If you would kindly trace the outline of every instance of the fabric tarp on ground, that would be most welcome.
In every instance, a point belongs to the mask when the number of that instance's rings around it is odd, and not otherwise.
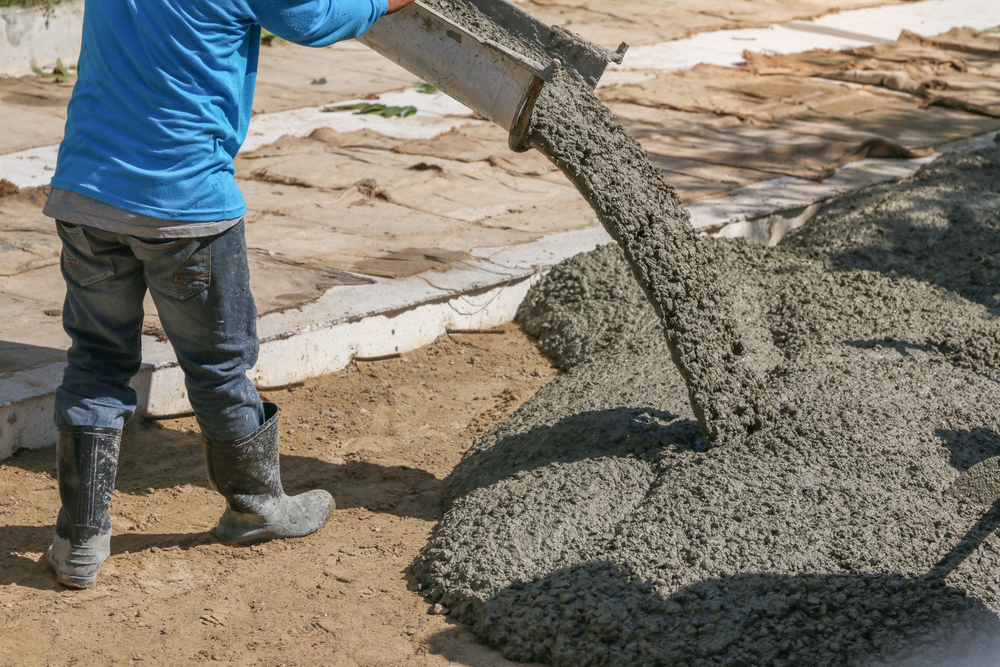
[[[73,88],[73,79],[58,83],[50,79],[37,76],[20,77],[0,77],[0,127],[0,155],[32,148],[56,144],[61,140],[66,120],[66,110]]]
[[[238,178],[342,193],[330,201],[335,203],[356,190],[372,201],[380,200],[416,211],[457,221],[474,223],[500,214],[575,200],[579,194],[564,180],[555,182],[523,176],[540,172],[537,154],[512,154],[491,160],[492,152],[482,160],[452,159],[441,157],[442,150],[429,145],[426,155],[415,154],[420,145],[413,142],[403,144],[400,151],[372,146],[356,146],[348,149],[322,141],[333,131],[327,130],[304,138],[286,136],[262,150],[242,156],[236,161]],[[443,147],[465,142],[461,138],[466,130],[461,128],[440,137]],[[553,172],[555,168],[546,168],[544,173]]]
[[[932,37],[924,37],[905,30],[895,43],[869,46],[841,52],[818,50],[784,56],[776,56],[750,52],[745,53],[747,71],[770,78],[799,77],[818,77],[880,87],[908,94],[924,100],[926,104],[939,105],[989,116],[1000,117],[1000,35],[985,33],[968,28],[955,28],[947,33]]]
[[[767,56],[748,52],[746,66],[733,68],[702,64],[686,72],[653,74],[648,80],[600,89],[599,94],[629,127],[659,166],[680,177],[680,189],[695,186],[695,198],[715,197],[723,184],[760,180],[777,174],[821,181],[846,162],[869,157],[908,158],[924,156],[940,144],[1000,128],[1000,120],[984,110],[999,108],[1000,38],[967,29],[957,29],[930,39],[905,32],[897,42],[844,52],[815,51],[787,56]],[[885,87],[848,85],[825,78],[847,78],[851,74],[899,75],[913,81],[921,71],[928,73],[917,85],[926,95],[901,95]],[[712,173],[705,165],[729,168],[727,177]],[[962,103],[934,104],[946,95],[961,99]],[[693,172],[692,165],[702,165],[701,174]]]
[[[248,216],[251,242],[284,249],[288,256],[311,258],[320,263],[372,275],[397,277],[435,268],[465,256],[473,247],[494,247],[533,240],[542,234],[586,226],[593,217],[564,178],[534,154],[509,154],[504,131],[484,122],[461,127],[431,140],[398,141],[368,132],[339,133],[324,127],[304,138],[287,136],[237,160],[237,176],[255,211]],[[273,219],[274,225],[257,223]]]
[[[549,23],[563,26],[605,47],[614,48],[623,40],[633,45],[649,44],[686,37],[695,33],[712,30],[760,27],[791,20],[817,17],[833,12],[895,3],[894,0],[729,0],[679,0],[668,2],[657,0],[637,0],[626,2],[618,0],[526,0],[518,3],[528,11]]]

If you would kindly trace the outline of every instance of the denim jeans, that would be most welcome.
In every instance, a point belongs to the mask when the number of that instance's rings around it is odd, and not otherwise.
[[[72,340],[62,384],[56,391],[55,418],[57,427],[92,426],[121,429],[136,410],[137,396],[128,383],[140,368],[143,301],[147,288],[152,295],[161,323],[184,373],[188,397],[204,436],[214,440],[231,441],[253,433],[264,421],[260,396],[245,374],[257,361],[256,309],[250,289],[243,221],[221,234],[204,238],[145,239],[57,221],[58,232],[63,244],[61,266],[67,289],[63,315],[64,328]]]

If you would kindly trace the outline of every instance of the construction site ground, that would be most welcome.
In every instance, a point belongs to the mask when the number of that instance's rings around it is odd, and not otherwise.
[[[192,417],[142,424],[125,437],[112,512],[115,534],[111,557],[102,569],[99,584],[88,591],[70,591],[56,583],[43,559],[57,509],[53,449],[20,450],[0,467],[0,665],[6,667],[44,665],[161,665],[208,664],[277,666],[474,665],[483,667],[513,664],[476,642],[469,631],[433,610],[415,590],[405,570],[428,539],[441,513],[442,482],[474,439],[513,411],[556,373],[517,327],[510,325],[502,333],[449,336],[399,359],[352,365],[341,372],[265,396],[281,406],[283,481],[289,493],[320,487],[334,494],[338,509],[325,528],[314,536],[244,548],[222,545],[209,534],[225,504],[207,485],[196,423]]]
[[[43,561],[58,506],[52,448],[16,450],[0,467],[0,665],[120,664],[347,665],[511,665],[422,600],[405,570],[426,543],[441,513],[442,482],[475,438],[505,418],[556,373],[513,324],[500,333],[454,334],[395,359],[352,363],[341,371],[266,394],[282,407],[284,477],[290,492],[319,486],[334,492],[339,510],[325,529],[313,537],[237,550],[218,543],[210,532],[224,504],[206,485],[196,424],[190,417],[136,423],[127,434],[112,513],[115,533],[112,554],[95,589],[77,593],[57,586]],[[526,2],[523,7],[609,47],[624,39],[634,45],[624,67],[610,70],[600,93],[689,204],[713,205],[758,184],[772,184],[764,199],[832,180],[843,166],[870,159],[892,165],[932,159],[936,148],[1000,129],[998,36],[991,26],[956,21],[916,35],[871,35],[881,29],[814,28],[812,17],[872,5],[928,6],[933,2],[685,0],[673,3],[610,2]],[[278,41],[263,49],[253,125],[236,172],[247,201],[253,288],[263,318],[295,312],[333,292],[419,277],[428,281],[467,264],[556,234],[595,228],[594,214],[566,179],[536,153],[512,154],[501,131],[438,93],[417,91],[420,81],[355,42],[312,51]],[[41,211],[73,81],[28,75],[0,78],[0,198],[0,387],[16,383],[22,374],[62,364],[68,341],[60,326],[62,292],[58,238]],[[718,33],[737,54],[664,62],[670,40]],[[319,111],[325,105],[352,104],[365,100],[418,108],[408,119]],[[768,25],[792,21],[802,47],[779,53],[764,44]],[[147,349],[168,348],[150,303],[144,339]],[[852,52],[809,51],[848,44]]]

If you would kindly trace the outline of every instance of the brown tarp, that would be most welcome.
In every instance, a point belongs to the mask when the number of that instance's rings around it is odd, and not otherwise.
[[[73,89],[73,79],[58,84],[50,79],[36,76],[20,77],[0,77],[0,155],[31,148],[56,144],[61,140],[66,119],[66,109]]]
[[[629,126],[653,158],[687,195],[687,199],[711,197],[737,185],[779,175],[821,180],[845,163],[866,157],[909,158],[928,155],[937,145],[1000,128],[1000,84],[1000,37],[966,29],[957,29],[930,39],[904,32],[897,42],[847,51],[813,51],[781,57],[746,52],[746,66],[731,68],[703,64],[684,72],[651,74],[648,80],[600,89],[599,94]],[[724,176],[708,167],[729,169]]]
[[[925,105],[938,105],[987,116],[1000,117],[1000,35],[980,32],[969,28],[955,28],[947,33],[933,37],[924,37],[905,30],[896,42],[839,52],[818,50],[784,56],[773,56],[751,52],[745,52],[746,70],[754,74],[781,79],[789,77],[817,77],[879,87],[907,94],[923,100]]]
[[[796,19],[812,18],[845,10],[897,3],[892,0],[680,0],[673,1],[644,0],[526,0],[518,4],[550,24],[562,25],[603,46],[614,48],[623,40],[635,45],[656,43],[685,37],[695,33],[712,30],[760,27]]]
[[[237,176],[253,210],[249,216],[251,245],[265,249],[280,248],[283,256],[306,259],[317,264],[379,276],[398,277],[433,269],[467,256],[470,248],[501,246],[533,240],[546,233],[587,225],[592,218],[574,188],[537,153],[512,154],[507,148],[505,131],[487,123],[474,123],[426,140],[396,140],[368,131],[340,133],[330,128],[317,129],[308,137],[286,137],[237,159]]]

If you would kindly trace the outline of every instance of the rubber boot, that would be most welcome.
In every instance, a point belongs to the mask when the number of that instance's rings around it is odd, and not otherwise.
[[[289,496],[284,493],[280,479],[279,456],[278,406],[264,402],[265,423],[251,435],[236,441],[216,441],[203,437],[207,475],[212,487],[226,498],[227,508],[219,522],[216,533],[219,540],[226,543],[248,544],[278,538],[301,537],[318,531],[324,524],[335,505],[333,497],[325,490],[314,490],[295,496]]]
[[[71,427],[58,429],[57,462],[58,487],[62,505],[58,515],[54,540],[46,555],[47,561],[54,571],[60,584],[76,588],[85,588],[95,583],[98,571],[110,554],[111,524],[109,509],[115,482],[121,438],[121,430],[96,427]]]

